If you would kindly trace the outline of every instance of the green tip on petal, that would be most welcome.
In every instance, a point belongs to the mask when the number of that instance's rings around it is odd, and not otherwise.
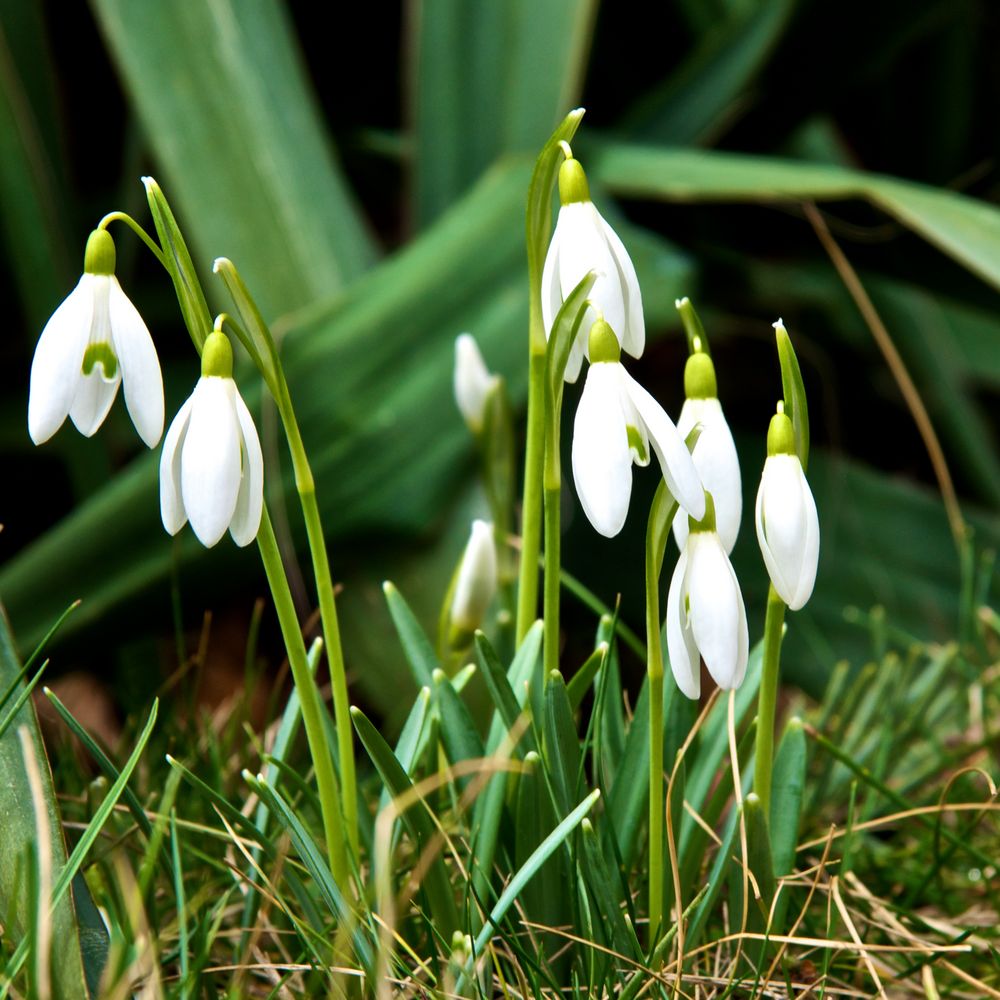
[[[102,229],[96,229],[90,233],[87,242],[85,253],[84,271],[88,274],[99,275],[111,275],[115,274],[116,256],[116,251],[113,239],[107,231]]]
[[[589,185],[583,168],[579,161],[574,158],[564,160],[560,167],[558,184],[559,183],[560,200],[562,205],[590,201]]]
[[[89,376],[96,365],[100,365],[103,372],[103,378],[107,381],[112,381],[116,378],[118,367],[118,360],[110,344],[106,342],[98,342],[96,343],[89,343],[85,351],[81,368],[84,375]]]
[[[697,520],[689,515],[689,533],[708,532],[712,532],[717,531],[714,501],[710,492],[704,490],[705,502],[705,515],[701,520]]]
[[[690,354],[685,365],[684,380],[685,396],[689,399],[711,399],[717,397],[717,383],[714,365],[710,357],[702,352]]]
[[[618,339],[610,325],[605,320],[598,320],[592,325],[589,337],[589,357],[592,364],[602,362],[620,362],[621,349]]]
[[[767,453],[769,457],[781,454],[795,454],[795,437],[792,422],[784,412],[782,407],[771,419],[767,439]]]
[[[227,378],[232,378],[233,364],[233,354],[231,345],[227,336],[220,331],[216,330],[209,334],[205,341],[202,354],[202,376],[207,377],[213,376]]]

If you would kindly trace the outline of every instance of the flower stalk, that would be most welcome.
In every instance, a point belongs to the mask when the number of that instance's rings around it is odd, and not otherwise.
[[[778,681],[780,670],[780,650],[784,628],[783,626],[786,607],[771,583],[769,589],[765,621],[763,657],[758,706],[754,774],[754,791],[761,801],[763,816],[770,817],[770,810],[774,748],[774,734]]]

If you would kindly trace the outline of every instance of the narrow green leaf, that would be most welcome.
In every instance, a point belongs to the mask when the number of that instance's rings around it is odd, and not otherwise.
[[[360,709],[353,707],[351,712],[356,731],[386,786],[395,798],[414,794],[412,782],[386,742]],[[429,864],[422,885],[427,897],[436,926],[444,939],[449,941],[454,931],[462,928],[446,868],[439,850]],[[402,812],[401,817],[422,852],[435,837],[435,829],[426,803],[421,799]]]
[[[724,21],[712,20],[711,27],[679,67],[626,118],[625,129],[637,138],[675,146],[703,143],[723,130],[730,122],[734,109],[740,107],[754,78],[763,67],[785,29],[797,4],[797,0],[764,0],[764,2],[738,6]]]
[[[250,6],[231,0],[202,4],[135,4],[125,0],[95,0],[94,9],[109,47],[120,68],[128,94],[190,230],[191,241],[203,261],[225,254],[236,260],[268,317],[308,304],[358,275],[375,259],[375,248],[338,166],[307,80],[285,7],[274,0],[260,0]],[[192,169],[198,163],[209,163],[213,169]]]
[[[434,688],[433,673],[441,668],[432,644],[407,603],[395,586],[387,580],[383,585],[383,590],[388,607],[414,678],[420,687]]]
[[[595,678],[606,662],[609,651],[607,643],[602,642],[587,659],[566,685],[567,694],[571,710],[574,712],[578,710],[588,690],[591,686]]]
[[[723,152],[696,152],[607,142],[588,158],[591,176],[621,195],[677,201],[749,201],[772,202],[790,199],[840,200],[855,198],[866,199],[932,243],[995,288],[1000,289],[1000,209],[964,195],[893,178],[833,166]]]
[[[0,839],[0,899],[10,943],[19,942],[19,951],[26,951],[30,907],[24,889],[25,865],[28,849],[37,839],[33,800],[18,732],[22,727],[27,729],[40,774],[49,830],[53,877],[57,885],[63,883],[68,867],[65,842],[51,775],[33,705],[29,699],[18,704],[12,724],[0,736],[0,814],[4,819],[4,835]],[[53,988],[69,1000],[84,1000],[88,997],[78,921],[71,898],[63,898],[53,894],[52,939],[59,944],[59,961],[53,963]],[[5,614],[0,607],[0,689],[9,686],[22,673]],[[81,897],[87,892],[85,884],[80,890]],[[14,975],[13,969],[8,966],[8,975]]]
[[[770,824],[774,874],[782,877],[792,872],[794,865],[806,776],[807,756],[807,746],[801,720],[794,718],[787,724],[775,758],[773,777]]]
[[[577,788],[582,765],[579,739],[574,722],[572,710],[563,678],[556,670],[550,674],[545,691],[545,736],[542,758],[553,787],[559,812],[564,813],[568,811],[572,802],[577,799]]]
[[[442,670],[436,670],[433,675],[434,685],[432,691],[435,703],[441,719],[441,738],[448,760],[453,764],[480,759],[486,756],[484,746],[468,709]],[[467,775],[457,779],[457,784],[464,789],[472,778]]]
[[[602,849],[601,840],[590,821],[585,819],[581,825],[584,863],[581,870],[602,920],[609,943],[620,954],[637,960],[641,959],[642,949],[631,924],[625,920],[625,902],[622,898],[622,882],[612,875]]]
[[[546,351],[546,371],[549,391],[558,404],[561,399],[565,371],[572,347],[578,336],[583,318],[587,311],[587,298],[597,278],[596,271],[588,271],[566,298],[557,313],[548,336]]]
[[[801,463],[803,470],[807,472],[810,436],[807,398],[798,360],[787,331],[780,321],[775,330],[780,367],[785,410],[792,422],[795,435],[796,451]]]
[[[487,924],[477,937],[473,949],[473,957],[482,954],[495,929],[499,927],[505,916],[524,888],[555,851],[559,848],[590,811],[600,796],[600,790],[594,790],[574,809],[557,826],[539,845],[510,881],[491,911]],[[461,980],[456,989],[461,988]]]
[[[496,711],[507,731],[514,728],[521,713],[521,708],[506,674],[495,651],[487,638],[480,630],[475,633],[475,646],[478,662]]]

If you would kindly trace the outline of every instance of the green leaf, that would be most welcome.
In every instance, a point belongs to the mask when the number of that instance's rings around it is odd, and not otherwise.
[[[800,720],[794,717],[788,723],[779,745],[774,764],[770,821],[773,867],[774,874],[778,876],[788,875],[793,870],[797,846],[806,776],[807,756],[806,737]]]
[[[432,644],[403,597],[391,582],[387,581],[383,584],[384,595],[405,654],[415,680],[420,687],[433,687],[435,683],[433,675],[436,670],[440,670],[440,665]]]
[[[40,775],[50,838],[53,886],[63,883],[68,867],[65,843],[50,770],[32,702],[28,700],[20,705],[11,725],[0,736],[0,813],[4,818],[4,834],[0,841],[0,903],[11,944],[18,942],[23,949],[27,945],[30,902],[25,892],[29,851],[38,840],[32,795],[18,731],[27,729]],[[88,997],[79,925],[72,898],[66,895],[64,883],[62,898],[53,896],[52,938],[58,949],[58,960],[52,963],[53,987],[61,997],[84,1000]],[[5,614],[0,607],[0,689],[7,687],[21,674],[22,669],[17,657]],[[81,898],[88,893],[85,885],[77,886],[76,894]]]
[[[441,739],[448,759],[454,766],[463,762],[484,758],[485,749],[468,709],[443,671],[439,669],[434,672],[432,694],[441,719]],[[467,775],[456,779],[460,788],[465,788],[472,777]]]
[[[600,796],[600,790],[594,790],[574,809],[569,813],[539,845],[511,879],[491,911],[486,925],[477,937],[473,949],[473,957],[482,954],[494,931],[500,924],[525,887],[538,871],[587,815]],[[461,989],[462,983],[461,979],[456,986],[456,992]]]
[[[285,8],[273,0],[246,5],[230,0],[205,4],[135,4],[125,0],[95,0],[94,10],[165,179],[190,230],[192,244],[203,261],[225,254],[235,261],[258,296],[264,315],[271,317],[309,303],[361,273],[376,258],[373,243],[341,173],[306,78]]]
[[[55,157],[59,152],[54,127],[57,122],[54,79],[41,10],[32,3],[5,7],[0,24],[0,202],[5,206],[0,221],[8,251],[7,259],[15,277],[28,323],[37,332],[78,278],[82,262],[82,247],[75,251],[69,250],[67,229],[70,216],[65,203],[65,189]]]
[[[568,811],[572,802],[577,799],[577,788],[581,771],[581,761],[580,744],[564,679],[556,670],[550,674],[545,690],[545,735],[542,758],[553,787],[556,804],[561,812]]]
[[[576,342],[583,319],[587,311],[587,298],[597,278],[596,272],[588,271],[565,300],[557,313],[548,336],[546,351],[546,365],[547,387],[557,405],[561,400],[565,371],[573,344]],[[559,412],[554,405],[553,412]]]
[[[610,142],[600,144],[588,160],[591,176],[622,196],[689,202],[715,201],[746,202],[778,202],[789,199],[832,200],[865,199],[928,240],[992,286],[1000,290],[1000,209],[960,194],[894,178],[832,166],[722,152],[696,152]]]
[[[793,423],[796,452],[799,458],[803,471],[807,471],[810,439],[807,397],[797,357],[789,336],[784,326],[779,324],[775,329],[776,340],[781,372],[781,377],[785,411]]]
[[[570,680],[566,686],[570,707],[573,712],[579,710],[583,699],[598,673],[606,662],[609,650],[607,643],[602,642],[587,659]]]
[[[702,144],[724,130],[746,103],[748,89],[779,41],[797,4],[797,0],[761,0],[748,5],[738,5],[725,20],[710,22],[711,26],[679,67],[639,103],[638,107],[625,118],[624,129],[639,140],[673,145]]]
[[[351,712],[356,731],[386,786],[395,800],[405,796],[410,800],[416,795],[412,782],[386,742],[360,709],[352,707]],[[449,941],[454,931],[462,928],[445,865],[439,849],[434,854],[427,868],[422,885],[427,896],[434,921],[442,937]],[[422,798],[418,798],[401,811],[401,818],[415,840],[420,851],[425,851],[435,838],[435,830],[429,807]]]

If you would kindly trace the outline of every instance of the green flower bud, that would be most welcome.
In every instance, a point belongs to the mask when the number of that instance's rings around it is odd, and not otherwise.
[[[769,457],[781,454],[796,454],[794,429],[791,420],[783,411],[782,404],[779,404],[779,410],[771,419],[767,439],[767,453]]]
[[[714,501],[711,494],[706,489],[704,493],[705,499],[705,515],[701,520],[697,520],[689,515],[688,521],[689,525],[689,533],[708,532],[713,532],[717,531]]]
[[[209,334],[204,344],[202,356],[202,377],[213,377],[232,378],[233,366],[233,354],[230,342],[227,336],[220,331],[216,330]]]
[[[621,354],[619,341],[610,325],[603,320],[599,320],[592,325],[589,337],[589,356],[591,364],[602,362],[619,362]]]
[[[717,398],[717,385],[714,364],[708,355],[700,351],[689,355],[685,367],[684,378],[685,396],[689,399],[712,399]]]
[[[96,229],[90,233],[86,244],[84,270],[86,274],[103,275],[113,275],[115,271],[116,257],[115,245],[111,236],[106,230]]]
[[[561,164],[559,174],[559,184],[560,200],[562,205],[591,201],[589,187],[585,173],[581,164],[574,158],[568,158]]]

